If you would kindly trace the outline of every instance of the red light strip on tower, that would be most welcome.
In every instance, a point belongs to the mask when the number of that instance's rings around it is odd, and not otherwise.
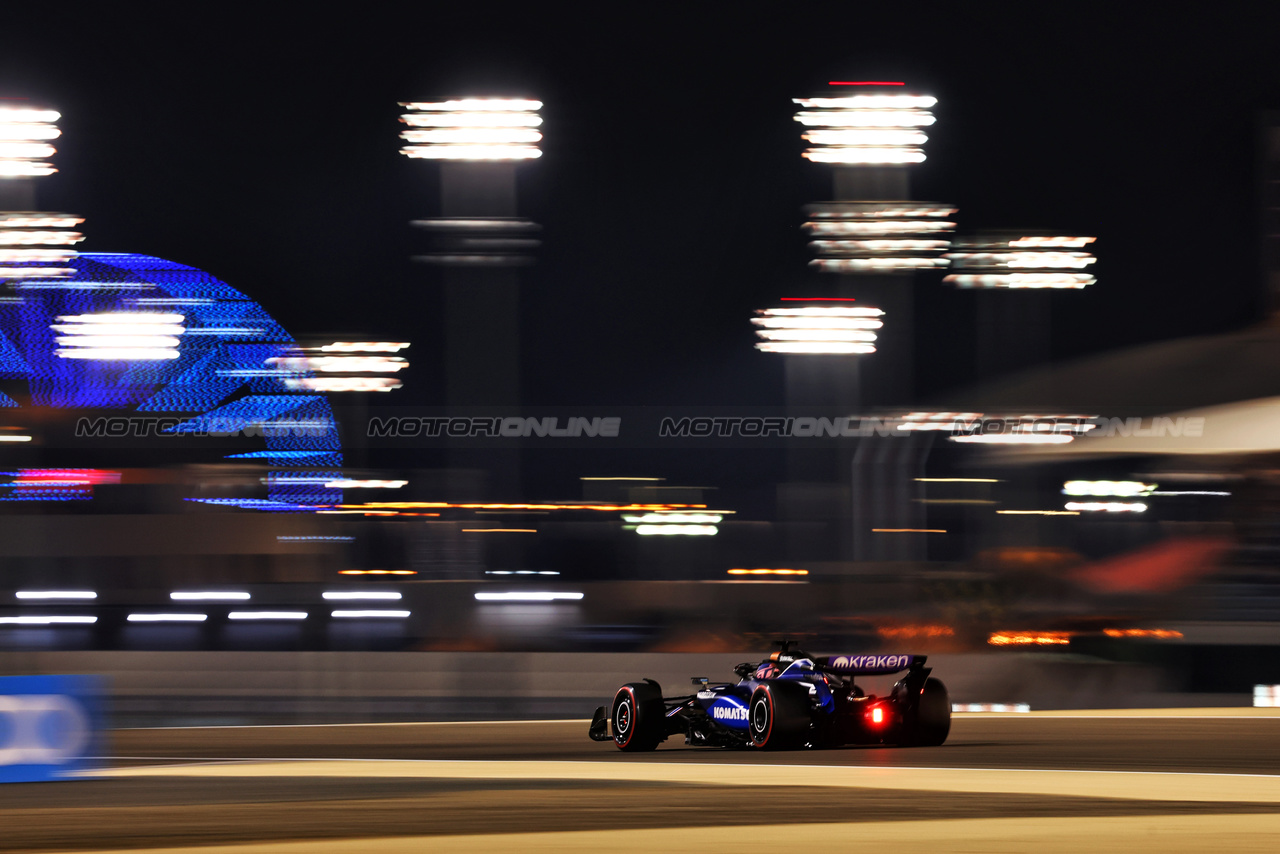
[[[902,86],[906,84],[903,82],[870,81],[855,81],[851,82],[845,81],[829,81],[828,85],[835,86]]]

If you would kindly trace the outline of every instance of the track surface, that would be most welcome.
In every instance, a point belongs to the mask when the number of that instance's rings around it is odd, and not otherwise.
[[[587,740],[587,721],[520,723],[387,725],[136,730],[117,731],[112,744],[112,754],[133,761],[223,759],[385,759],[668,762],[1000,768],[1280,774],[1280,717],[1045,717],[1025,715],[956,716],[949,739],[942,747],[905,749],[853,747],[814,751],[767,752],[686,747],[675,736],[651,754],[622,754],[610,745]]]
[[[123,730],[111,738],[115,779],[0,787],[0,850],[101,850],[193,845],[236,846],[201,850],[289,854],[322,850],[649,850],[692,842],[715,832],[749,833],[761,851],[793,846],[799,823],[807,840],[849,844],[887,839],[898,850],[992,850],[1012,842],[1038,851],[1098,849],[1087,834],[1109,834],[1113,849],[1162,850],[1218,850],[1228,839],[1236,850],[1280,850],[1280,777],[1280,717],[1053,717],[957,716],[949,742],[939,748],[858,748],[780,753],[694,749],[673,742],[650,754],[626,754],[586,739],[586,721],[570,722]],[[1065,775],[972,769],[1061,769]],[[943,839],[969,841],[955,849],[937,844]],[[1174,786],[1161,795],[1152,781]],[[1258,778],[1200,776],[1264,774]]]

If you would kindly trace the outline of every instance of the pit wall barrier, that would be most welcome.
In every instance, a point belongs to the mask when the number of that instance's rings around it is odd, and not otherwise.
[[[107,701],[110,726],[132,726],[248,723],[305,723],[392,720],[451,720],[589,718],[595,707],[609,702],[620,684],[648,677],[660,682],[667,696],[692,693],[691,677],[705,676],[713,682],[736,681],[731,670],[736,663],[762,660],[766,650],[729,653],[239,652],[150,652],[84,651],[0,653],[0,674],[90,673],[103,677],[111,687]],[[1028,703],[1033,710],[1055,709],[1198,706],[1250,706],[1250,695],[1176,694],[1165,689],[1162,672],[1154,668],[1041,654],[993,653],[929,655],[929,663],[957,703]],[[886,693],[895,677],[858,679],[870,693]]]

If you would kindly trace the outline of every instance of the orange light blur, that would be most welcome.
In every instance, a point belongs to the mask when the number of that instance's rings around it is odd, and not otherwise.
[[[479,533],[537,533],[537,529],[498,528],[472,528],[470,529],[461,529],[462,532]]]
[[[951,627],[944,625],[906,625],[904,626],[885,626],[877,628],[877,633],[886,638],[953,637],[956,631]]]
[[[414,575],[418,572],[409,570],[341,570],[338,574],[351,575]]]
[[[1105,635],[1112,638],[1133,637],[1146,637],[1167,639],[1184,637],[1183,633],[1175,630],[1161,629],[1142,629],[1138,628],[1120,629],[1109,628],[1102,631]]]
[[[1070,632],[1018,632],[1006,631],[992,634],[987,641],[991,645],[1001,646],[1010,645],[1031,646],[1054,645],[1066,645],[1070,643]]]
[[[946,529],[924,529],[900,528],[898,529],[872,529],[872,532],[881,533],[947,533]]]
[[[779,568],[775,569],[765,568],[748,569],[742,568],[733,568],[726,571],[731,575],[786,575],[805,576],[809,574],[809,571],[805,569],[799,569]]]

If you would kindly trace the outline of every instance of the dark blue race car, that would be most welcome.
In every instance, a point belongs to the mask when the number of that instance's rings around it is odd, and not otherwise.
[[[610,707],[598,707],[591,723],[589,736],[596,741],[612,740],[623,751],[652,750],[673,735],[683,735],[687,745],[776,749],[834,746],[848,744],[941,745],[950,730],[951,707],[947,689],[925,666],[926,656],[907,654],[813,656],[782,640],[780,650],[759,664],[741,663],[733,669],[740,678],[736,683],[712,684],[703,676],[691,680],[700,689],[688,696],[663,697],[660,685],[650,679],[621,686]],[[887,675],[905,672],[884,698],[866,694],[853,682],[856,676]]]

